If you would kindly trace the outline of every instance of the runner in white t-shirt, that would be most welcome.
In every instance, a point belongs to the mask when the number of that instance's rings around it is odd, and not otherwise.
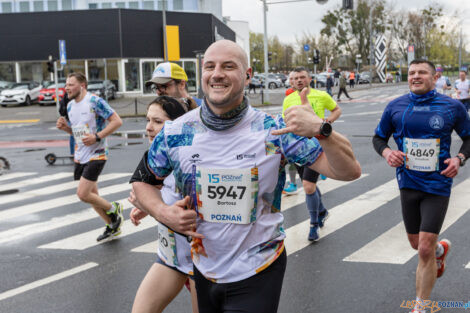
[[[457,95],[457,99],[459,99],[465,106],[468,112],[470,108],[470,80],[467,79],[466,74],[467,76],[467,72],[465,69],[461,69],[459,73],[459,77],[460,78],[455,81],[455,87]]]
[[[106,162],[108,153],[106,138],[122,125],[122,121],[119,116],[109,105],[105,100],[87,92],[87,78],[81,73],[77,72],[68,75],[66,83],[66,91],[70,101],[67,106],[67,112],[70,121],[69,125],[63,116],[58,119],[56,127],[74,136],[75,144],[74,163],[75,161],[74,179],[79,181],[77,194],[81,201],[91,204],[95,210],[106,223],[105,232],[96,239],[99,241],[116,236],[121,233],[120,227],[123,221],[122,204],[115,202],[110,202],[99,196],[98,191],[97,180]]]
[[[436,67],[436,74],[437,78],[436,83],[435,85],[438,92],[442,94],[446,94],[446,90],[450,90],[451,88],[451,84],[449,79],[447,76],[443,76],[442,74],[443,72],[443,68],[441,67]]]
[[[248,66],[247,56],[241,47],[232,41],[222,40],[212,44],[205,53],[202,77],[202,83],[205,99],[203,105],[172,122],[168,122],[154,140],[149,152],[148,163],[157,178],[161,179],[173,173],[177,189],[185,199],[168,206],[162,201],[147,201],[148,190],[134,185],[136,196],[142,207],[158,220],[177,232],[192,236],[192,251],[199,312],[247,312],[272,313],[277,311],[287,259],[284,244],[285,234],[280,206],[281,196],[285,181],[285,163],[291,162],[309,166],[313,169],[332,178],[342,180],[352,180],[359,177],[361,170],[347,139],[331,129],[330,125],[315,115],[306,97],[306,90],[301,93],[303,104],[288,109],[285,113],[285,122],[281,116],[275,118],[252,108],[242,93],[250,81],[252,70]],[[323,139],[307,139],[321,134]]]

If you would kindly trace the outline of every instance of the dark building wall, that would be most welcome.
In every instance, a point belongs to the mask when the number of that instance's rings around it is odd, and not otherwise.
[[[127,9],[110,9],[108,10],[86,10],[47,12],[0,14],[0,37],[3,43],[0,52],[0,61],[22,61],[45,60],[51,55],[58,58],[58,39],[66,40],[67,59],[121,58],[152,58],[163,57],[162,36],[162,15],[160,11],[133,10]],[[218,32],[228,39],[235,40],[235,33],[224,24],[211,15],[202,13],[167,12],[167,25],[180,25],[180,54],[182,58],[195,57],[194,50],[205,50],[214,40],[214,25],[217,25]]]

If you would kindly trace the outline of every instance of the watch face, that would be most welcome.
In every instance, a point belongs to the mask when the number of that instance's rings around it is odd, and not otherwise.
[[[325,122],[321,125],[320,132],[322,136],[328,137],[332,132],[332,127],[330,123]]]

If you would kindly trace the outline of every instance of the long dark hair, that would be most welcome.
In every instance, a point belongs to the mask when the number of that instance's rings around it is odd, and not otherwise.
[[[190,110],[194,109],[197,106],[194,100],[190,98],[188,99],[183,99],[184,103],[181,102],[174,98],[165,95],[157,97],[148,104],[147,109],[153,104],[160,105],[170,119],[173,120],[183,115]]]

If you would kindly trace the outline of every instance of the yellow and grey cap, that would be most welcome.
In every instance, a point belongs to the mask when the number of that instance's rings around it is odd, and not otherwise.
[[[188,81],[188,78],[183,68],[177,64],[170,62],[165,62],[158,65],[155,69],[152,74],[152,79],[145,82],[146,88],[152,84],[165,84],[169,82],[174,79],[177,80],[181,80]]]

